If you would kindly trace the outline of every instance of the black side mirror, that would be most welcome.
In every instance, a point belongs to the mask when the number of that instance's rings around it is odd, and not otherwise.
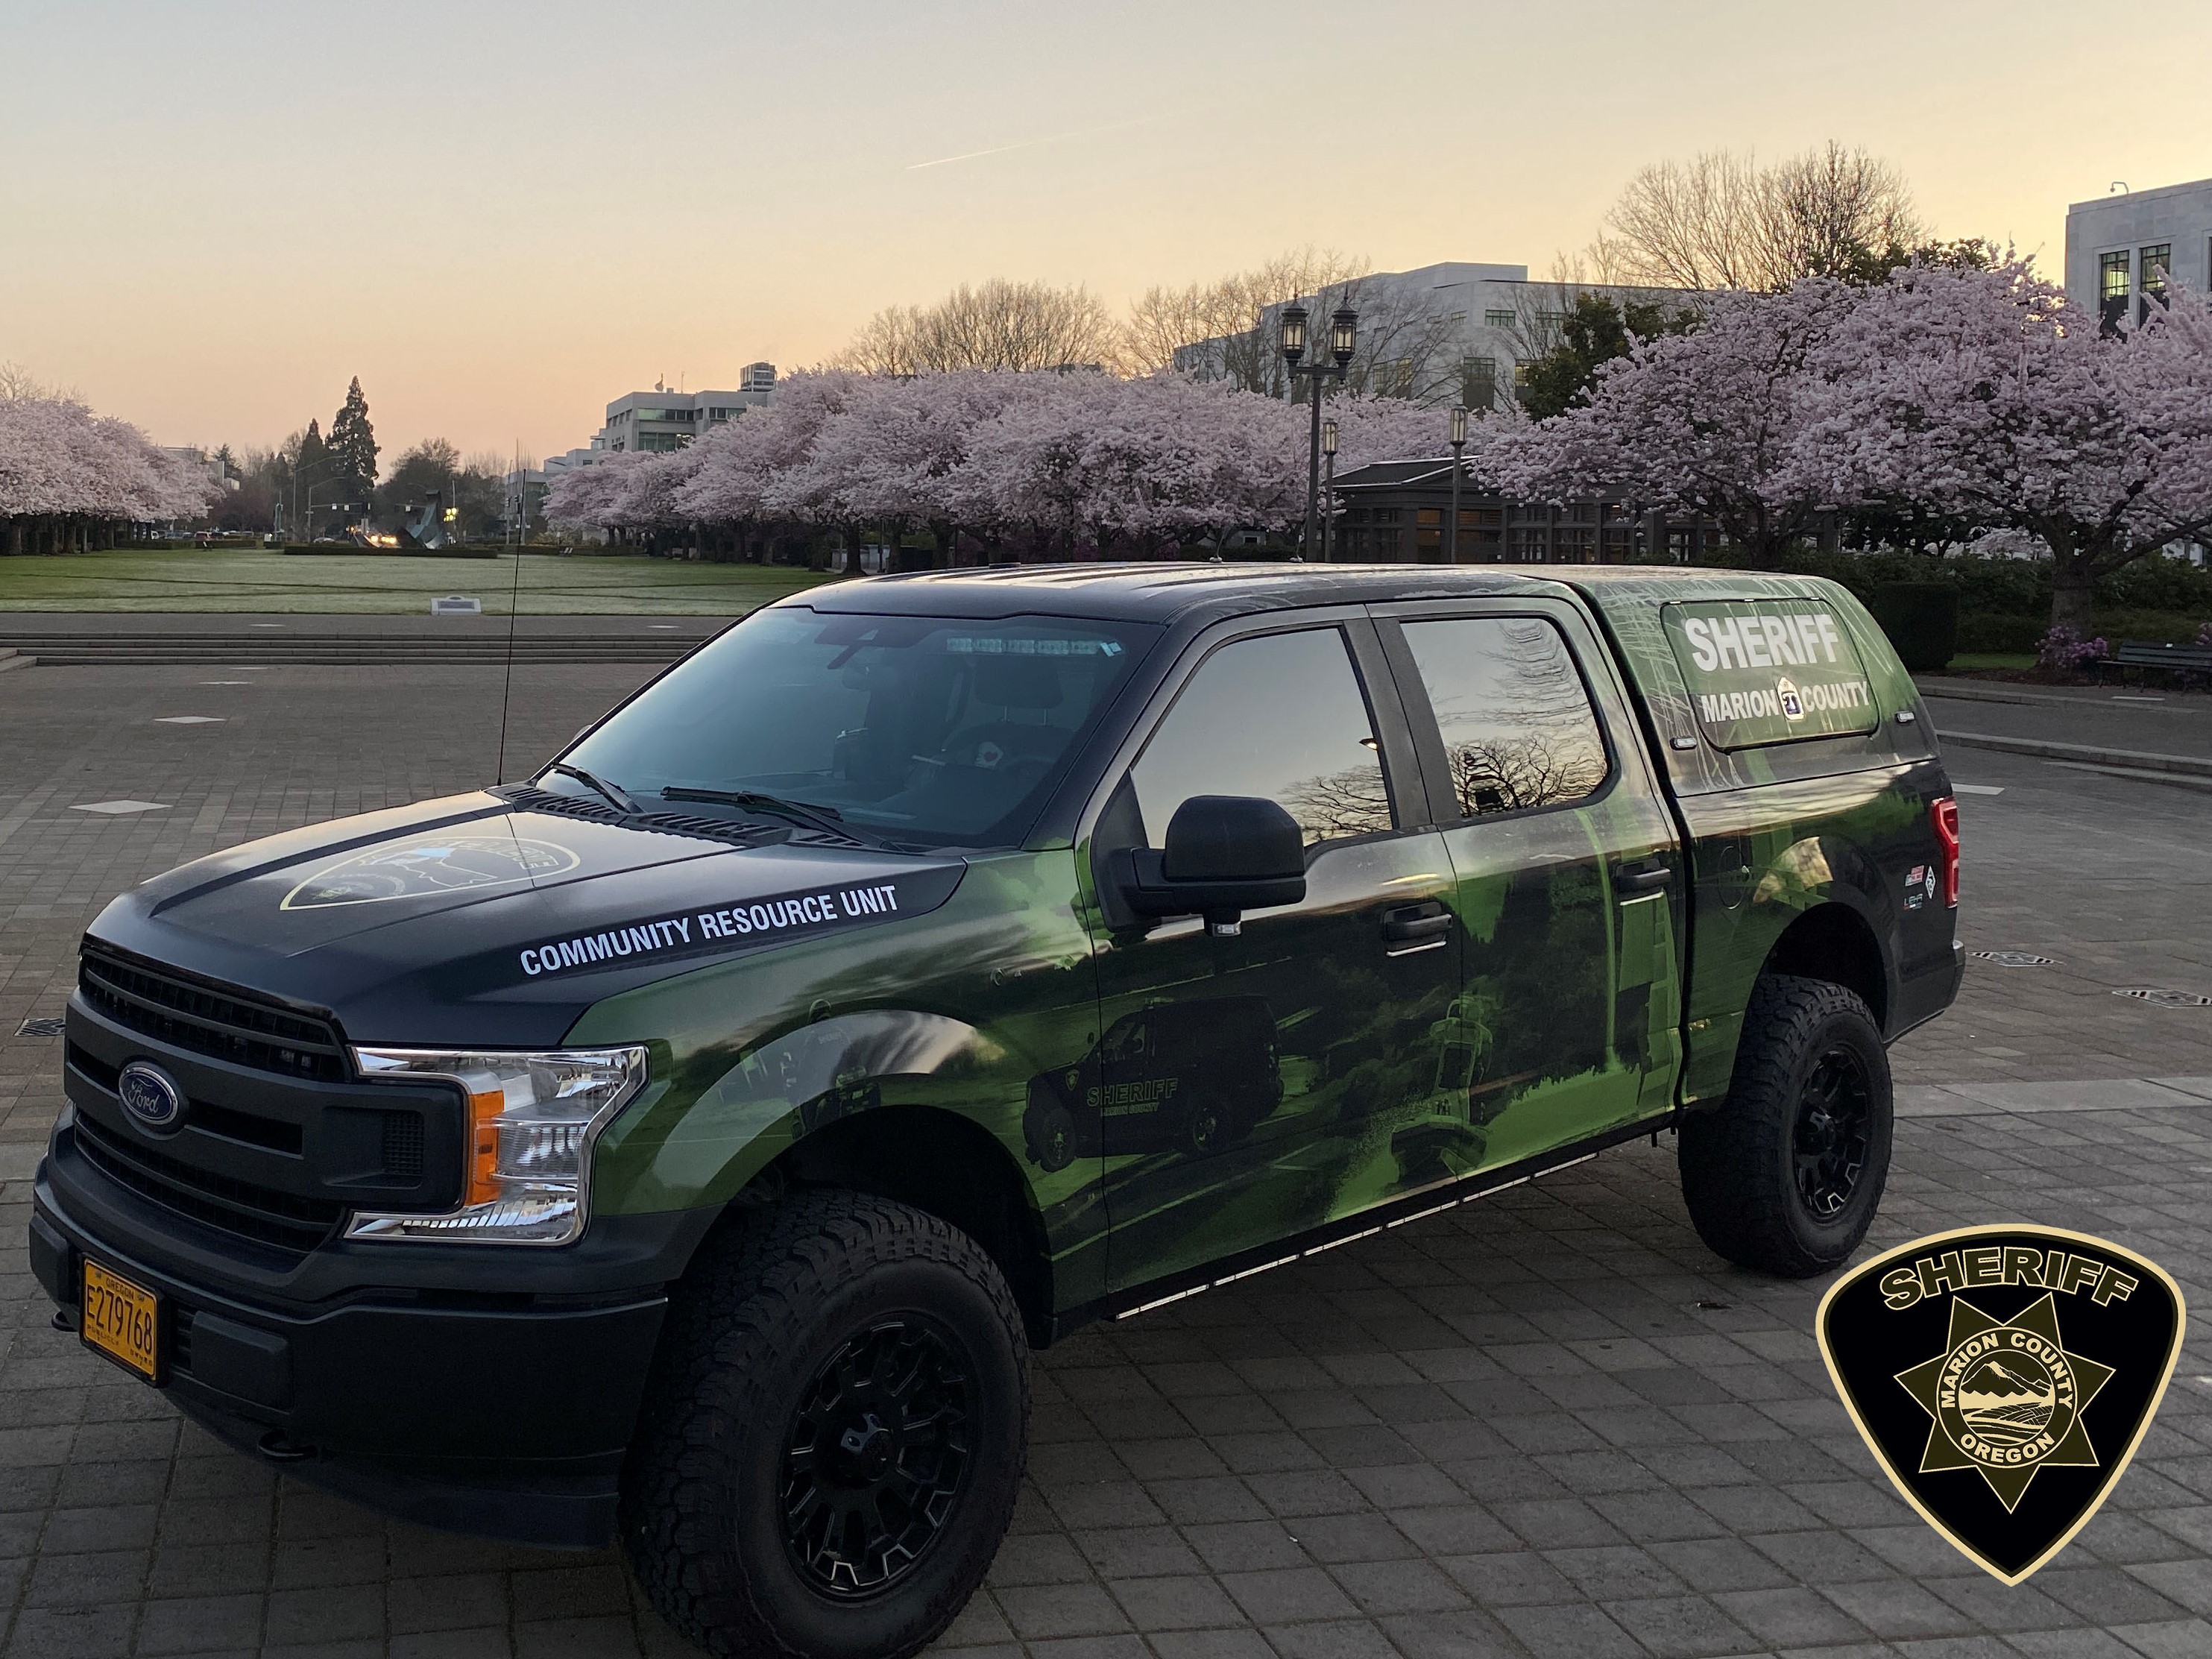
[[[1258,798],[1198,795],[1181,804],[1167,828],[1164,849],[1137,848],[1129,853],[1129,878],[1122,895],[1133,912],[1151,918],[1199,914],[1217,933],[1235,933],[1243,911],[1297,903],[1306,894],[1303,835],[1296,821],[1277,802]]]

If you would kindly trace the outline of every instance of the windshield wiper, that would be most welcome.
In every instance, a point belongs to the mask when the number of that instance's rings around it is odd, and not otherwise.
[[[856,840],[868,839],[846,824],[842,815],[833,808],[787,800],[775,795],[756,791],[714,789],[671,786],[659,791],[664,800],[694,801],[731,805],[754,811],[779,815],[831,835]]]
[[[641,814],[644,810],[638,802],[617,787],[582,768],[566,762],[555,762],[546,768],[547,771],[562,774],[580,781],[623,811],[631,814]]]

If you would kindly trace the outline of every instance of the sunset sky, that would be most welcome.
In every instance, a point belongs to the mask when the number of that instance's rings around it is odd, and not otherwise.
[[[358,374],[388,459],[422,436],[536,456],[586,441],[608,398],[655,381],[729,387],[750,360],[800,367],[837,348],[870,312],[997,275],[1086,284],[1117,307],[1151,283],[1206,278],[1311,241],[1394,270],[1449,258],[1549,264],[1589,240],[1623,180],[1643,162],[1726,145],[1777,157],[1834,137],[1897,164],[1939,234],[2011,239],[2057,275],[2067,202],[2212,175],[2205,117],[2212,8],[2093,13],[2040,0],[1863,0],[1854,7],[1578,0],[1366,0],[1356,6],[1209,0],[1061,5],[962,0],[541,3],[141,3],[1,0],[0,355],[174,443],[267,444],[333,409]]]

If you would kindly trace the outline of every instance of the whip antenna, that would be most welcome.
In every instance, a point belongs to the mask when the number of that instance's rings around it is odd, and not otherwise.
[[[519,590],[521,553],[519,549],[514,556],[515,562],[510,595],[509,627],[503,683],[497,760],[495,765],[495,783],[504,781],[504,750],[507,733],[519,605]]]

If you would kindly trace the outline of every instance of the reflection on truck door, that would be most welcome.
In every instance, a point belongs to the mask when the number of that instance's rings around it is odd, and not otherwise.
[[[1672,830],[1635,729],[1608,690],[1606,713],[1619,722],[1609,752],[1588,686],[1555,617],[1477,614],[1425,619],[1412,611],[1401,617],[1404,653],[1393,655],[1419,684],[1405,687],[1409,716],[1449,796],[1437,805],[1457,882],[1455,906],[1468,934],[1463,1015],[1491,1034],[1467,1085],[1473,1120],[1486,1131],[1486,1164],[1495,1167],[1668,1109],[1679,1062],[1679,982],[1674,896],[1682,890]],[[1569,617],[1589,661],[1599,660],[1579,622]],[[1437,720],[1432,732],[1417,708],[1425,696]]]

